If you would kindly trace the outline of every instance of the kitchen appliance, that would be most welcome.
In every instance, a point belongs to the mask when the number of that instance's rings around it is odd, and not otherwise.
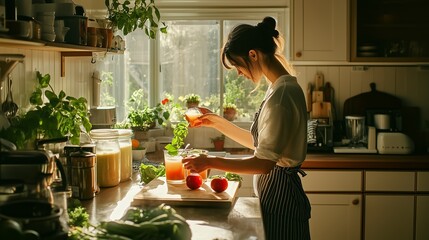
[[[9,146],[5,152],[3,146],[0,156],[0,218],[16,220],[24,230],[31,229],[37,231],[42,239],[66,239],[68,230],[66,221],[67,217],[66,206],[63,201],[57,205],[57,200],[67,198],[67,182],[62,168],[56,155],[51,150],[45,150],[46,147],[50,147],[55,151],[56,143],[54,148],[47,146],[53,144],[59,139],[39,141],[37,145],[40,150],[20,150],[16,151]],[[1,145],[5,145],[3,140]],[[62,174],[57,174],[58,170]]]
[[[401,132],[403,129],[403,120],[402,113],[401,109],[389,109],[385,108],[387,109],[369,109],[366,111],[367,123],[368,126],[374,126],[377,130],[379,132]]]
[[[349,139],[350,140],[350,144],[353,148],[354,145],[355,147],[365,141],[365,117],[363,116],[346,116],[345,119],[346,135],[348,140]]]
[[[410,154],[414,152],[414,143],[411,138],[406,135],[406,134],[398,132],[381,132],[377,134],[377,149],[379,154]]]
[[[377,153],[376,147],[369,147],[373,145],[373,139],[369,140],[368,137],[368,132],[366,131],[365,118],[364,116],[345,116],[345,123],[346,137],[347,137],[345,146],[338,146],[334,147],[334,153]],[[374,133],[371,133],[371,136],[375,136]]]
[[[116,122],[116,111],[115,107],[99,107],[95,108],[91,108],[90,111],[90,121],[92,125],[93,129],[110,129]]]
[[[334,147],[334,152],[339,153],[377,153],[376,144],[378,133],[402,129],[402,120],[400,110],[402,107],[402,101],[397,97],[387,93],[381,92],[376,90],[376,83],[370,83],[370,91],[359,94],[348,99],[344,103],[344,107],[343,112],[344,116],[363,116],[365,119],[364,124],[366,125],[360,131],[366,131],[368,126],[368,130],[361,138],[360,143],[358,147],[350,145],[336,144],[339,146]],[[347,139],[351,139],[351,135],[346,133]],[[377,119],[377,124],[375,123],[375,119]]]

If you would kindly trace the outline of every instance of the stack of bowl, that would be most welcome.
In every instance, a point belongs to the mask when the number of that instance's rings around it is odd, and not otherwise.
[[[41,23],[42,39],[43,40],[47,41],[52,42],[54,41],[56,37],[54,29],[55,12],[37,12],[36,17],[35,15],[36,20],[40,22]]]

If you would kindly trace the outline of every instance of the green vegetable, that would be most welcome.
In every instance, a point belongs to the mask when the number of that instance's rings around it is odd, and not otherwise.
[[[189,125],[187,121],[178,122],[173,131],[174,137],[173,135],[172,141],[171,143],[166,145],[165,148],[170,155],[174,156],[178,155],[179,151],[179,150],[184,144],[184,140],[188,134],[188,125]]]
[[[165,166],[163,165],[153,166],[155,165],[146,164],[142,163],[140,166],[140,173],[141,181],[142,181],[146,184],[147,184],[154,179],[161,176],[165,176]]]
[[[131,238],[133,238],[144,233],[146,234],[143,236],[151,237],[156,237],[158,234],[158,228],[155,226],[151,224],[137,224],[129,222],[119,221],[111,221],[107,222],[102,222],[100,226],[105,229],[108,233],[113,234],[115,234]],[[144,238],[138,238],[141,239],[146,239]],[[150,238],[145,238],[148,239]]]
[[[68,221],[69,226],[84,227],[88,227],[89,225],[89,215],[84,207],[78,206],[77,207],[71,208],[68,209],[69,220]]]
[[[214,175],[210,177],[211,179],[219,177],[224,177],[230,181],[239,181],[241,184],[242,180],[243,180],[241,176],[235,173],[227,172],[226,171],[224,175]]]

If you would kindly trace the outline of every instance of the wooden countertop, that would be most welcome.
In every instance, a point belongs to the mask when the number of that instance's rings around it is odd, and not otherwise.
[[[303,169],[358,169],[367,170],[371,169],[388,170],[429,170],[429,154],[407,155],[372,154],[326,153],[314,154],[316,153],[308,153],[305,161],[302,166]],[[163,152],[155,152],[147,154],[147,158],[153,161],[163,162]],[[228,149],[226,151],[232,154],[240,154],[249,155],[254,153],[251,150],[241,149]]]
[[[240,197],[236,198],[231,208],[219,208],[201,207],[197,206],[193,207],[184,207],[174,206],[173,208],[186,219],[191,228],[192,234],[192,240],[223,239],[227,240],[232,239],[264,239],[264,232],[259,205],[259,199],[254,197]],[[81,200],[82,204],[87,210],[90,216],[90,223],[96,224],[102,221],[116,220],[122,217],[128,207],[132,206],[133,197],[140,191],[142,187],[140,183],[139,175],[136,171],[133,176],[132,180],[120,183],[118,186],[109,188],[101,188],[100,192],[91,200]]]
[[[302,166],[303,169],[360,169],[367,170],[371,169],[388,170],[429,170],[429,155],[392,155],[370,154],[307,154],[307,157]]]

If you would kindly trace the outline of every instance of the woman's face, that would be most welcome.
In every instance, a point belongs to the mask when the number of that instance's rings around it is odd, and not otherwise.
[[[234,66],[237,70],[238,74],[243,76],[255,83],[259,82],[262,76],[262,72],[260,68],[259,64],[257,60],[255,61],[252,59],[249,60],[251,61],[247,64],[243,58],[240,58],[240,65],[234,65]]]

